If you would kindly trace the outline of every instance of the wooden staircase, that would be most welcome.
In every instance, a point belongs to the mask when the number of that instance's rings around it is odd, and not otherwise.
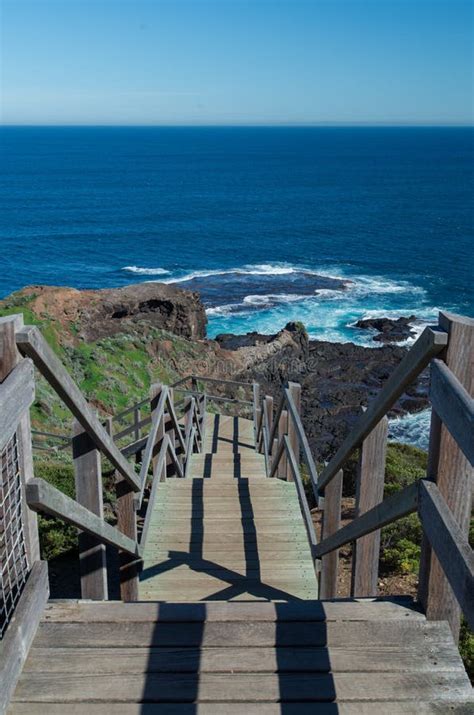
[[[269,395],[260,400],[258,385],[252,384],[253,401],[240,399],[246,383],[230,402],[253,412],[253,420],[206,411],[207,394],[197,389],[203,381],[223,383],[222,392],[237,383],[190,376],[175,383],[174,390],[191,378],[182,403],[175,402],[172,387],[153,385],[148,406],[143,402],[122,412],[134,422],[115,431],[112,418],[105,427],[35,326],[23,326],[21,315],[0,319],[0,714],[14,715],[337,715],[474,714],[474,695],[455,643],[461,610],[474,628],[474,556],[465,535],[474,461],[474,400],[463,385],[471,385],[474,320],[443,317],[437,331],[428,327],[319,475],[300,416],[300,387],[294,383],[284,387],[277,409]],[[438,484],[430,475],[383,499],[387,410],[431,360],[430,396],[434,410],[429,463],[438,465]],[[35,391],[34,364],[76,417],[71,441],[76,490],[75,499],[34,475],[29,411]],[[420,573],[420,603],[407,598],[373,599],[377,588],[379,536],[382,527],[417,512],[424,532],[424,568]],[[40,557],[36,511],[78,528],[82,600],[49,601],[48,566]],[[355,449],[360,449],[357,517],[340,527],[342,468]],[[354,598],[337,599],[338,548],[353,542]],[[101,452],[115,469],[117,525],[104,519]],[[121,601],[108,600],[106,545],[117,550]],[[317,540],[301,472],[302,462],[323,520],[321,540]],[[212,399],[229,403],[221,393]],[[139,425],[150,427],[144,438]],[[132,433],[134,443],[122,443]]]
[[[141,600],[188,601],[217,600],[266,600],[313,599],[317,588],[314,566],[294,483],[266,479],[264,456],[255,452],[253,422],[247,419],[227,417],[207,414],[203,454],[192,454],[187,480],[170,479],[159,486],[159,496],[155,501],[144,552],[139,594]]]

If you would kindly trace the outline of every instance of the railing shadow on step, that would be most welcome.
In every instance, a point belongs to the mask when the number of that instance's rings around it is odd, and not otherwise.
[[[207,601],[227,601],[248,593],[251,598],[258,598],[270,600],[290,600],[295,599],[294,595],[270,585],[261,580],[261,568],[256,530],[248,480],[241,478],[240,465],[237,461],[235,476],[241,520],[245,520],[246,528],[243,532],[243,548],[245,563],[245,575],[216,561],[204,557],[205,546],[204,542],[205,530],[204,520],[205,510],[205,479],[193,479],[191,486],[191,528],[187,551],[174,549],[169,551],[166,559],[155,565],[145,566],[141,572],[141,581],[146,590],[146,583],[161,574],[173,571],[181,566],[186,566],[198,574],[212,575],[219,571],[219,581],[227,581],[229,585],[206,594],[202,600]],[[143,531],[145,540],[148,529],[146,524]]]
[[[331,460],[318,475],[300,416],[301,388],[296,382],[287,386],[275,411],[271,396],[260,397],[258,385],[254,387],[255,436],[257,449],[264,454],[268,478],[290,479],[295,482],[316,568],[319,572],[319,598],[333,598],[337,596],[338,549],[345,544],[353,543],[351,595],[355,597],[376,597],[381,528],[413,512],[419,515],[423,533],[419,599],[429,619],[447,620],[457,641],[462,610],[472,629],[474,625],[474,557],[468,541],[474,474],[474,410],[473,387],[474,320],[441,312],[438,326],[426,328],[393,372],[375,399],[370,403]],[[383,496],[388,423],[386,415],[409,385],[429,365],[431,371],[430,398],[432,414],[427,476],[385,500]],[[356,449],[360,450],[356,495],[356,519],[340,529],[343,466]],[[300,473],[300,456],[305,465],[315,501],[323,513],[322,540],[318,545]]]

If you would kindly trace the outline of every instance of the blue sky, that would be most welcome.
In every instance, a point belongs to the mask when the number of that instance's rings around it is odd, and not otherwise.
[[[2,0],[2,71],[1,80],[2,122],[10,124],[272,124],[315,123],[472,124],[472,2],[464,0],[212,0],[93,0]]]

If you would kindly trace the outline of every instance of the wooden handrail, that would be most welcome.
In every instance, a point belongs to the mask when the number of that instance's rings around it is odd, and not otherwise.
[[[406,388],[413,380],[429,363],[432,358],[438,354],[446,347],[448,339],[447,333],[433,328],[426,328],[410,350],[395,369],[377,396],[369,405],[366,412],[360,418],[319,477],[318,491],[322,493],[329,482],[342,467],[348,458],[374,428],[402,394]]]
[[[445,425],[471,464],[474,466],[474,400],[445,363],[440,360],[433,360],[431,364],[430,399],[434,410]]]
[[[253,405],[252,401],[245,400],[241,400],[236,398],[231,398],[223,396],[209,395],[206,392],[208,399],[213,401],[229,403],[238,404],[249,406]],[[185,389],[176,388],[176,392],[183,393],[187,395],[197,397],[203,394],[201,392]]]
[[[180,429],[180,425],[176,416],[173,403],[168,394],[167,402],[169,414],[173,425],[175,429],[180,448],[184,454],[186,450],[186,446]]]
[[[140,481],[140,505],[142,500],[147,480],[148,473],[152,458],[159,426],[164,414],[166,403],[169,402],[169,393],[167,387],[163,387],[159,399],[156,409],[154,410],[151,428],[147,439],[139,477]]]
[[[414,483],[395,494],[389,497],[378,505],[366,512],[319,543],[315,551],[315,557],[320,558],[326,554],[399,519],[417,510],[418,500],[418,484]]]
[[[134,404],[122,411],[113,415],[113,420],[120,421],[124,417],[134,412],[134,410],[138,408],[143,407],[149,404],[149,399],[145,398],[144,399]]]
[[[471,629],[474,630],[474,554],[465,535],[463,534],[435,483],[422,479],[419,483],[419,503],[418,508],[423,530],[429,541],[447,578],[458,603],[468,622]]]
[[[291,469],[296,487],[299,502],[313,558],[315,558],[315,551],[317,544],[317,539],[314,527],[301,476],[299,466],[292,448],[288,437],[285,435],[282,440],[288,459],[289,464]]]
[[[268,415],[266,410],[262,408],[263,422],[263,427],[262,431],[263,437],[264,459],[265,459],[265,469],[267,476],[269,473],[269,455],[268,432]]]
[[[16,343],[21,353],[32,359],[33,363],[50,384],[96,444],[134,491],[138,491],[140,487],[139,479],[103,426],[100,421],[63,365],[46,342],[38,328],[34,326],[25,326],[16,333]]]
[[[270,471],[267,476],[270,478],[274,478],[281,460],[285,451],[285,446],[284,435],[282,439],[279,443],[275,455],[273,456],[272,465]]]
[[[468,540],[459,527],[436,484],[428,479],[421,479],[389,497],[373,508],[321,541],[314,549],[315,558],[320,558],[343,546],[398,520],[411,513],[418,511],[423,530],[433,548],[462,611],[471,628],[474,629],[474,554]]]
[[[288,413],[292,420],[297,433],[304,460],[308,469],[311,484],[317,505],[319,499],[318,486],[318,476],[315,464],[303,425],[301,419],[300,415],[295,405],[289,389],[285,388],[286,405],[288,409]]]
[[[231,385],[239,387],[253,387],[253,383],[241,381],[227,380],[229,379],[211,377],[192,374],[190,374],[180,379],[171,385],[172,388],[175,388],[189,380],[195,380],[203,382],[207,382],[217,384]]]
[[[119,432],[114,434],[114,438],[116,441],[132,433],[136,432],[136,430],[144,427],[151,423],[152,419],[150,415],[146,416],[138,422],[128,426]]]
[[[167,456],[170,454],[179,477],[183,478],[185,474],[182,469],[168,434],[165,434],[158,457],[153,472],[153,480],[143,528],[140,540],[140,549],[143,550],[146,540],[153,513],[153,507],[160,482],[159,476],[164,469]]]
[[[59,518],[85,532],[92,535],[102,542],[118,548],[134,556],[139,556],[140,552],[138,544],[128,537],[77,502],[41,478],[35,478],[26,483],[26,499],[29,507],[35,511],[42,512]]]
[[[2,407],[0,414],[0,452],[4,449],[16,430],[21,419],[33,402],[35,397],[34,369],[31,360],[22,360],[12,371],[0,385],[0,396]]]

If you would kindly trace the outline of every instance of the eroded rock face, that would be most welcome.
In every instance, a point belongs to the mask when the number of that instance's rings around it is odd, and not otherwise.
[[[29,306],[39,315],[48,315],[54,320],[68,328],[74,325],[74,331],[77,336],[89,342],[120,333],[126,333],[129,326],[143,323],[191,339],[205,338],[207,318],[198,294],[169,285],[156,283],[143,283],[115,289],[76,291],[76,289],[44,286],[31,286],[21,292],[35,297]]]
[[[309,341],[304,331],[289,323],[284,330],[273,336],[252,336],[253,347],[240,347],[233,355],[253,355],[253,362],[248,361],[248,368],[239,375],[242,380],[257,380],[261,386],[261,394],[271,394],[277,405],[281,395],[282,385],[289,380],[302,384],[302,417],[311,447],[317,460],[321,461],[330,459],[354,424],[364,406],[377,395],[385,382],[406,353],[406,348],[391,345],[375,348],[321,341]],[[392,415],[419,411],[427,406],[428,376],[426,372],[403,394],[391,412]]]
[[[380,334],[373,336],[373,341],[386,343],[391,342],[401,342],[411,337],[414,337],[416,333],[413,328],[412,323],[417,320],[415,314],[408,317],[401,317],[397,319],[391,319],[387,317],[363,319],[357,321],[355,327],[362,329],[376,330]]]

